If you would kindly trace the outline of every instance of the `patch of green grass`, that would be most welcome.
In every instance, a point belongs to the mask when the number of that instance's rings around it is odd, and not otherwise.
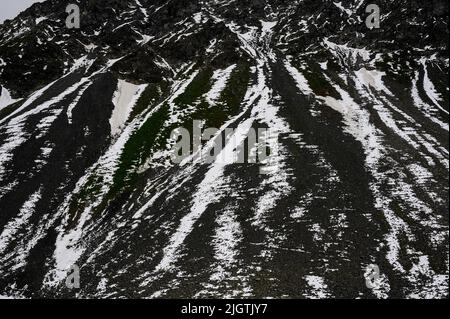
[[[250,77],[250,66],[246,61],[238,64],[232,73],[218,101],[215,105],[209,105],[203,97],[212,87],[211,78],[214,72],[209,68],[201,71],[181,96],[174,101],[180,108],[187,107],[195,107],[195,111],[182,118],[179,122],[167,128],[167,130],[160,135],[161,141],[160,145],[164,146],[172,131],[178,127],[182,127],[186,129],[192,134],[193,130],[193,120],[205,120],[205,127],[212,127],[219,128],[231,117],[238,114],[247,90]]]
[[[199,99],[202,95],[207,93],[210,89],[212,84],[211,83],[211,78],[213,74],[213,71],[211,67],[207,67],[200,71],[188,86],[184,92],[177,97],[174,101],[174,103],[180,106],[190,106]]]
[[[158,120],[158,116],[162,116],[160,112],[156,112],[156,114],[135,134],[131,136],[130,141],[126,144],[120,160],[120,165],[113,179],[114,183],[113,194],[117,193],[117,190],[126,186],[128,180],[134,179],[134,175],[129,176],[128,171],[133,165],[137,165],[141,157],[141,151],[148,149],[148,145],[151,141],[151,136],[156,136],[157,127],[152,128],[151,126],[157,124]],[[149,84],[139,98],[130,115],[127,121],[128,123],[146,111],[150,111],[154,106],[158,104],[168,89],[168,84],[164,82]],[[78,210],[82,208],[84,204],[93,199],[100,192],[103,181],[101,177],[94,174],[88,178],[88,180],[86,184],[73,198],[70,204],[69,212],[75,216]],[[149,139],[144,138],[147,133],[150,137]],[[105,206],[104,202],[99,206]]]
[[[201,119],[205,121],[206,127],[212,127],[219,128],[231,117],[239,113],[246,93],[248,88],[248,84],[250,80],[250,67],[248,63],[241,63],[236,66],[231,75],[224,89],[221,93],[219,99],[215,105],[210,105],[204,100],[198,105],[195,114],[188,119],[191,123],[186,123],[185,127],[192,132],[192,120],[195,119]]]
[[[238,113],[246,92],[250,76],[250,67],[248,63],[242,63],[235,68],[216,106],[211,106],[202,98],[211,88],[212,84],[211,79],[213,72],[212,67],[207,67],[201,70],[181,95],[175,99],[174,103],[181,109],[195,107],[193,112],[181,117],[178,122],[171,125],[165,125],[169,117],[169,106],[165,105],[151,116],[149,120],[137,131],[131,136],[125,147],[120,160],[120,165],[114,177],[114,187],[111,191],[115,192],[127,186],[132,185],[138,176],[135,170],[144,163],[156,151],[164,150],[173,130],[180,127],[186,128],[192,135],[193,129],[193,120],[205,120],[207,127],[220,127],[229,117]],[[141,104],[147,103],[154,95],[154,88],[150,88],[138,103],[137,109],[142,108]]]
[[[113,179],[113,186],[111,190],[113,194],[133,184],[139,175],[134,170],[144,163],[146,159],[150,156],[155,145],[156,139],[159,133],[163,128],[164,123],[168,120],[168,105],[163,105],[160,109],[155,112],[129,139],[124,148],[120,159],[120,163]]]
[[[165,149],[172,131],[182,126],[192,133],[193,129],[193,120],[205,120],[207,127],[221,127],[225,121],[239,112],[243,100],[245,96],[250,78],[250,65],[246,62],[242,62],[234,69],[226,86],[220,97],[217,105],[209,105],[202,96],[212,88],[212,81],[213,69],[209,66],[202,69],[184,91],[174,101],[178,108],[182,110],[187,108],[194,109],[184,116],[180,116],[179,121],[167,126],[169,115],[169,104],[162,105],[127,141],[121,155],[118,168],[113,178],[113,185],[106,197],[95,211],[102,211],[112,199],[117,198],[126,193],[132,191],[139,179],[139,173],[137,169],[142,165],[156,152]],[[156,85],[149,85],[138,101],[130,117],[133,118],[149,110],[149,105],[156,105],[168,91],[168,85],[160,83]]]
[[[167,82],[163,81],[162,82],[149,84],[141,95],[139,99],[133,109],[128,119],[128,123],[135,119],[138,115],[142,114],[144,111],[149,110],[149,106],[156,105],[167,92],[169,86]]]

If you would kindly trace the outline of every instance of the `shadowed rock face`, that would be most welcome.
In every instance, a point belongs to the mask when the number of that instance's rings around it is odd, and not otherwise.
[[[201,297],[382,298],[448,298],[448,186],[449,182],[448,95],[448,1],[377,1],[382,14],[380,29],[368,29],[365,23],[369,1],[231,1],[133,0],[71,1],[49,0],[36,4],[0,28],[0,296],[27,297],[103,297],[168,298]],[[222,155],[237,156],[252,148],[247,139],[250,128],[268,128],[278,136],[265,142],[279,148],[268,163],[221,163],[219,156],[212,164],[187,162],[180,166],[170,161],[173,129],[182,127],[193,133],[193,120],[202,120],[205,127],[221,129],[214,141],[225,140],[225,129],[234,129],[234,145],[223,146]],[[74,2],[81,8],[81,29],[66,29],[66,5]],[[64,282],[73,265],[80,267],[81,289],[69,290]],[[380,271],[373,285],[366,285],[369,265],[377,265]],[[205,155],[214,144],[204,144]]]

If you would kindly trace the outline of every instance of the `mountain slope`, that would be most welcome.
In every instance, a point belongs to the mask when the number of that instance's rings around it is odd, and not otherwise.
[[[35,5],[0,28],[0,81],[2,88],[0,118],[0,294],[19,297],[253,297],[448,298],[448,148],[448,2],[379,1],[382,12],[381,28],[369,30],[364,23],[368,1],[250,1],[116,0],[64,1],[49,0]],[[210,164],[185,161],[182,166],[171,162],[172,130],[183,126],[193,132],[193,120],[203,120],[203,126],[220,128],[220,133],[203,150],[204,156],[231,127],[234,142],[224,146],[221,155],[228,159],[244,152],[249,129],[268,127],[279,136],[265,142],[279,150],[269,163],[230,164],[217,158]],[[75,1],[81,8],[81,30],[65,28],[65,7]],[[65,284],[68,268],[75,264],[80,267],[81,289],[69,290]],[[382,273],[374,289],[366,287],[365,269],[372,264],[378,265]]]

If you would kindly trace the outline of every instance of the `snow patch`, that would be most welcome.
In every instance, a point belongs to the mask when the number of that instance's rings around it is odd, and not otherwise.
[[[235,69],[236,65],[231,65],[231,66],[224,70],[216,70],[213,75],[211,79],[213,82],[213,84],[210,90],[206,95],[205,98],[209,105],[216,105],[216,104],[219,99],[222,92],[225,88],[228,81],[231,75],[233,70]]]
[[[16,239],[18,232],[24,229],[27,225],[34,211],[35,206],[41,197],[41,189],[32,194],[25,203],[21,206],[19,213],[16,218],[12,220],[7,224],[0,235],[0,251],[2,254],[12,241],[14,239]]]
[[[310,286],[311,290],[310,292],[305,294],[306,299],[307,298],[316,299],[321,299],[330,298],[329,288],[328,287],[325,283],[324,278],[317,276],[309,275],[305,277],[306,283]]]
[[[148,85],[136,85],[119,79],[117,89],[114,94],[113,99],[113,103],[115,107],[113,111],[110,119],[111,133],[114,136],[120,133],[138,99],[147,86]]]
[[[231,275],[226,269],[230,267],[236,262],[238,253],[238,245],[242,238],[242,230],[236,216],[235,215],[232,210],[225,210],[216,220],[216,222],[219,227],[216,231],[213,241],[215,255],[218,265],[215,271],[211,277],[211,280],[218,281],[224,280]]]
[[[202,13],[200,12],[195,13],[193,16],[193,20],[194,18],[195,23],[200,24],[202,21]]]
[[[393,95],[391,91],[385,86],[382,79],[386,74],[385,72],[381,72],[376,70],[368,70],[364,68],[361,68],[361,69],[355,72],[356,76],[360,81],[367,89],[374,88],[375,90],[383,92],[391,96]]]
[[[37,25],[41,22],[48,19],[46,18],[48,17],[40,17],[35,19],[35,24]]]
[[[56,266],[52,274],[52,280],[46,282],[51,285],[55,285],[61,281],[66,277],[69,270],[77,261],[81,256],[84,251],[79,242],[82,237],[84,226],[91,217],[92,213],[89,209],[85,209],[81,215],[80,220],[75,228],[70,230],[66,234],[64,231],[63,226],[60,227],[59,234],[56,241],[56,247],[54,253],[54,257]]]
[[[423,67],[424,71],[424,78],[423,83],[424,89],[427,95],[432,102],[442,111],[448,115],[450,113],[442,107],[439,103],[442,99],[441,95],[438,93],[428,75],[428,71],[426,61],[425,59],[421,59],[420,61]]]
[[[313,94],[313,92],[309,85],[307,80],[302,73],[299,72],[298,69],[291,65],[290,61],[285,61],[285,66],[287,70],[293,78],[296,83],[297,87],[300,89],[303,94],[308,95]]]
[[[369,61],[371,56],[371,52],[365,49],[355,48],[350,47],[345,44],[341,45],[332,42],[327,39],[324,39],[323,42],[325,46],[332,50],[335,54],[340,60],[343,65],[345,65],[348,58],[355,62],[360,58],[365,62]]]
[[[363,145],[367,157],[366,162],[369,167],[377,163],[381,155],[381,145],[379,142],[375,127],[370,122],[370,114],[366,111],[360,108],[354,101],[347,92],[342,89],[337,85],[333,85],[340,95],[342,99],[340,100],[330,96],[324,97],[318,96],[318,99],[322,100],[330,107],[342,114],[346,126],[345,130]]]
[[[346,8],[342,6],[342,2],[333,2],[334,5],[344,12],[349,16],[351,16],[353,14],[352,10]]]
[[[13,99],[10,94],[10,93],[5,87],[1,86],[0,87],[0,110],[20,100],[16,99]]]

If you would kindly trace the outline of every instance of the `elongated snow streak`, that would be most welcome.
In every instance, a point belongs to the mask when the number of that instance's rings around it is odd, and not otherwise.
[[[169,270],[172,266],[179,256],[178,252],[187,237],[191,232],[196,222],[206,210],[209,205],[215,201],[220,194],[220,187],[223,183],[223,175],[226,164],[222,159],[231,159],[235,157],[234,143],[228,143],[219,155],[216,161],[209,170],[200,184],[197,191],[194,196],[192,206],[189,213],[181,219],[180,225],[170,240],[169,245],[164,248],[164,255],[161,261],[155,269],[156,272]],[[234,136],[234,141],[236,141],[236,145],[240,145],[244,141],[252,123],[251,119],[246,121],[240,125]]]
[[[111,133],[114,136],[118,134],[121,130],[126,122],[130,114],[133,107],[136,103],[138,99],[147,86],[148,85],[136,85],[127,82],[123,80],[119,80],[117,89],[113,97],[113,103],[115,107],[113,111],[110,119]]]
[[[255,214],[252,218],[252,226],[260,228],[266,233],[267,239],[266,238],[267,247],[274,248],[278,248],[285,238],[285,234],[281,233],[277,233],[267,225],[268,212],[275,208],[280,198],[289,194],[293,189],[288,180],[289,175],[286,171],[286,157],[284,148],[280,146],[279,134],[284,133],[288,133],[290,129],[287,123],[277,116],[278,108],[269,103],[269,96],[271,96],[271,92],[266,88],[257,106],[252,111],[252,115],[255,115],[259,122],[267,125],[271,131],[270,136],[263,136],[263,140],[268,144],[273,153],[265,163],[261,173],[265,173],[265,178],[261,186],[262,189],[268,188],[256,204]],[[271,258],[274,249],[263,249],[260,254],[266,258]],[[270,95],[264,95],[270,93]]]
[[[280,148],[278,135],[284,133],[289,133],[290,129],[287,123],[277,116],[278,108],[274,106],[270,103],[273,93],[267,86],[267,80],[264,74],[263,64],[258,66],[259,70],[259,81],[264,88],[261,91],[261,96],[257,104],[252,110],[252,116],[261,123],[266,125],[270,128],[271,136],[262,136],[263,140],[268,144],[271,150],[278,150],[277,153],[271,156],[263,169],[267,176],[262,186],[270,186],[272,189],[264,194],[257,204],[255,215],[253,218],[252,226],[267,227],[264,222],[266,213],[271,209],[275,207],[277,200],[283,195],[289,193],[291,189],[287,180],[287,175],[284,168],[285,158]]]
[[[3,119],[0,120],[0,125],[4,124],[5,123],[10,119],[24,110],[30,105],[38,98],[49,88],[60,79],[57,79],[43,88],[37,91],[30,96],[19,108]]]
[[[52,274],[53,275],[52,279],[54,284],[58,283],[65,278],[70,267],[75,264],[85,250],[79,243],[83,233],[83,228],[84,226],[92,216],[90,209],[86,208],[83,212],[77,225],[76,228],[70,230],[66,233],[60,232],[56,241],[56,245],[54,255],[56,266]]]
[[[369,114],[364,110],[360,109],[347,93],[335,84],[335,88],[341,96],[343,100],[338,100],[332,97],[328,97],[322,98],[326,104],[340,113],[344,116],[344,120],[346,124],[346,131],[352,135],[358,141],[363,145],[366,155],[366,164],[371,170],[376,172],[376,168],[382,155],[382,148],[380,143],[379,143],[375,127],[369,121]],[[398,262],[398,258],[400,251],[399,235],[403,231],[409,234],[409,230],[405,222],[396,216],[389,208],[387,199],[382,196],[377,185],[372,185],[371,188],[376,200],[375,206],[383,212],[386,219],[391,228],[391,232],[385,236],[388,244],[388,249],[387,258],[393,267],[399,271],[404,272],[402,265]],[[375,177],[382,178],[381,174],[375,173]]]
[[[26,245],[29,245],[30,240],[21,240],[25,237],[29,237],[30,228],[29,223],[30,219],[35,211],[35,207],[41,197],[42,188],[32,194],[20,209],[19,214],[5,226],[0,236],[0,265],[10,265],[6,262],[11,258],[14,257],[14,263],[12,269],[16,269],[25,265],[28,250]],[[6,250],[11,244],[17,242],[14,253],[4,254]],[[0,273],[5,270],[0,268]]]
[[[378,114],[385,124],[390,128],[400,137],[413,147],[414,149],[418,149],[420,154],[425,158],[428,158],[419,150],[421,145],[429,153],[437,159],[448,169],[449,165],[448,160],[448,153],[442,154],[429,142],[419,134],[420,128],[414,120],[414,119],[393,105],[389,100],[384,97],[380,101],[374,93],[370,93],[372,88],[377,91],[389,95],[393,95],[385,86],[382,81],[383,72],[373,71],[369,71],[362,69],[356,72],[356,78],[354,78],[358,92],[363,96],[369,99],[377,101],[374,105],[374,109],[378,112]],[[387,105],[404,118],[406,122],[410,122],[414,127],[399,127],[399,125],[385,106]],[[430,136],[426,136],[428,140],[435,144],[438,144],[437,140]],[[411,136],[416,136],[416,142]]]
[[[30,218],[34,212],[34,208],[36,204],[41,197],[41,191],[40,189],[29,197],[29,198],[22,206],[17,217],[6,225],[0,235],[0,254],[6,249],[13,239],[17,239],[17,233],[24,228],[27,224]]]
[[[26,141],[29,134],[24,131],[25,121],[31,115],[35,115],[62,101],[67,96],[73,93],[87,81],[87,77],[77,83],[58,95],[58,96],[16,117],[10,120],[6,128],[6,134],[8,137],[5,143],[0,146],[0,178],[5,174],[5,165],[7,161],[11,160],[12,156],[12,151]],[[27,104],[31,103],[32,98],[25,103]],[[49,123],[45,124],[49,126]]]
[[[313,299],[321,299],[330,298],[329,288],[328,287],[325,283],[324,278],[317,276],[311,275],[307,275],[305,279],[311,290],[307,294],[306,292],[305,297]]]
[[[69,124],[72,124],[72,116],[73,110],[77,105],[79,101],[84,93],[90,86],[93,83],[90,81],[88,81],[80,90],[77,96],[68,107],[66,112]]]
[[[404,234],[411,240],[413,240],[411,231],[406,223],[391,210],[389,205],[391,200],[385,197],[380,190],[379,184],[388,177],[378,171],[378,166],[385,152],[379,139],[377,130],[370,121],[370,117],[368,112],[360,108],[353,100],[348,93],[336,85],[333,85],[341,97],[341,101],[329,96],[316,98],[323,100],[325,104],[342,114],[346,125],[345,130],[361,143],[365,151],[366,157],[365,161],[368,168],[372,173],[375,178],[376,182],[371,184],[370,187],[375,198],[375,207],[382,211],[391,229],[385,238],[388,246],[387,259],[396,271],[402,273],[406,273],[405,268],[399,263],[400,248],[399,235]],[[387,92],[379,77],[381,75],[377,73],[368,74],[367,72],[360,74],[357,84],[360,93],[364,96],[362,91],[364,86],[367,89],[371,87]],[[406,197],[404,193],[400,195],[408,204],[418,203],[418,199],[411,193]],[[302,93],[309,94],[310,92],[306,90]],[[432,226],[437,226],[436,220]],[[407,187],[403,189],[407,192]]]
[[[171,98],[162,102],[142,118],[137,118],[125,127],[115,142],[96,164],[91,167],[86,175],[80,179],[73,193],[78,193],[86,183],[89,175],[95,173],[103,177],[102,187],[96,201],[86,208],[82,214],[76,229],[70,231],[66,235],[61,228],[57,243],[57,247],[54,253],[56,264],[56,268],[48,273],[46,277],[46,284],[52,287],[64,278],[68,268],[76,262],[85,249],[81,245],[80,241],[83,233],[88,229],[83,229],[89,220],[91,208],[98,204],[103,195],[107,192],[113,180],[114,173],[117,167],[121,152],[132,133],[140,127],[163,105],[168,102],[174,109],[176,107],[173,102],[175,98],[185,91],[185,89],[194,78],[198,72],[195,72],[187,81],[181,81],[175,85],[174,94],[171,94]],[[132,109],[146,86],[139,86],[131,98],[127,96],[127,108]],[[99,246],[96,252],[113,240],[116,230],[109,233],[107,237]],[[67,211],[69,200],[62,205],[62,211]],[[140,214],[136,212],[134,220],[140,218]],[[92,261],[95,256],[93,255],[88,261]],[[116,95],[115,98],[120,100],[120,97]]]
[[[0,121],[0,125],[6,123],[6,138],[5,143],[0,146],[0,179],[5,173],[5,165],[13,156],[12,151],[24,143],[30,135],[24,131],[27,118],[32,115],[36,115],[56,104],[60,103],[63,99],[82,88],[83,92],[89,85],[92,78],[121,59],[121,58],[107,62],[106,66],[87,77],[83,77],[79,82],[74,84],[57,96],[23,113],[16,117],[14,115],[24,110],[30,105],[55,83],[61,79],[56,80],[45,87],[32,94],[24,104],[20,108],[4,119]],[[54,111],[54,114],[48,117],[41,122],[42,128],[41,136],[45,133],[48,128],[57,117],[60,111]],[[87,60],[85,56],[76,61],[70,72],[71,73],[81,67],[91,64],[93,60]],[[71,118],[71,111],[77,104],[82,94],[82,91],[69,106],[68,113],[69,122]]]
[[[238,253],[237,247],[242,237],[242,231],[239,222],[237,222],[235,214],[230,210],[224,210],[216,219],[216,224],[219,225],[214,236],[213,243],[215,254],[215,258],[218,264],[217,269],[211,277],[211,279],[216,281],[225,280],[230,274],[226,269],[230,267],[237,261],[236,257]]]
[[[441,299],[445,298],[448,294],[448,284],[449,278],[448,274],[443,275],[437,274],[431,269],[429,260],[429,256],[423,255],[418,258],[418,262],[414,264],[408,277],[411,282],[416,282],[420,278],[424,277],[428,278],[423,286],[419,288],[414,289],[414,291],[409,294],[408,298],[415,299]],[[447,268],[448,266],[448,258],[447,260]]]
[[[285,61],[285,66],[287,70],[290,74],[294,80],[298,88],[303,93],[307,95],[313,94],[313,92],[309,85],[307,80],[302,73],[301,73],[294,67],[293,67],[289,61]]]
[[[223,175],[224,169],[227,164],[232,164],[236,156],[235,146],[242,144],[248,134],[253,122],[253,119],[248,119],[239,124],[233,135],[230,139],[233,143],[228,143],[217,157],[215,162],[211,167],[198,187],[193,199],[193,203],[189,213],[180,221],[180,224],[175,233],[171,238],[168,245],[164,249],[164,254],[162,259],[155,269],[156,272],[171,270],[172,265],[179,257],[179,249],[188,235],[190,234],[196,222],[201,216],[207,208],[210,203],[214,202],[219,194],[220,187],[223,183]],[[244,110],[237,116],[225,124],[223,128],[229,125],[229,123],[241,117],[246,111],[257,99],[262,88],[260,81],[250,89],[246,93]],[[141,285],[145,285],[147,281],[144,281]]]
[[[66,234],[61,231],[58,237],[57,244],[54,254],[56,264],[56,268],[47,275],[47,284],[51,286],[55,285],[64,278],[67,269],[75,263],[84,251],[79,242],[82,237],[83,232],[87,231],[84,226],[90,220],[91,208],[96,206],[112,185],[114,173],[118,166],[120,156],[123,149],[130,136],[139,126],[145,120],[138,118],[124,128],[122,132],[114,143],[97,162],[88,171],[79,181],[76,188],[72,193],[78,193],[88,180],[88,176],[95,174],[102,177],[102,186],[100,192],[96,197],[97,199],[88,207],[82,212],[81,220],[77,225],[76,229],[70,231]],[[133,95],[128,97],[127,103],[127,107],[132,109],[145,88],[145,85],[137,87]],[[115,232],[111,232],[102,244],[101,243],[96,251],[98,251],[108,242],[113,239]],[[67,202],[63,206],[62,211],[67,211],[68,207]],[[95,252],[87,262],[94,258]]]
[[[420,97],[418,89],[419,76],[419,72],[416,71],[415,75],[415,79],[412,82],[412,87],[411,92],[414,103],[418,108],[422,110],[425,116],[433,122],[439,125],[440,127],[448,132],[449,130],[449,124],[443,122],[438,118],[436,113],[437,113],[435,109],[423,101]]]
[[[247,92],[245,100],[247,108],[253,105],[257,98],[259,99],[257,104],[252,108],[251,117],[239,124],[235,131],[233,136],[228,143],[217,157],[215,162],[206,174],[204,179],[199,186],[194,198],[190,213],[183,217],[177,230],[170,240],[169,245],[164,248],[164,255],[161,261],[155,269],[156,272],[168,270],[172,267],[174,262],[179,258],[179,250],[186,238],[191,232],[196,222],[206,210],[209,204],[217,200],[220,195],[221,187],[224,183],[223,175],[225,166],[234,162],[237,157],[236,150],[236,146],[242,145],[247,136],[254,122],[258,120],[269,125],[272,129],[278,133],[288,131],[287,124],[276,116],[277,109],[269,104],[272,92],[268,89],[264,72],[264,67],[267,62],[266,58],[258,59],[258,76],[257,83]],[[243,42],[243,46],[248,50],[251,47],[249,43],[256,43],[252,31],[244,35],[240,34],[235,30],[234,31]],[[280,192],[274,189],[274,193],[267,194],[273,201],[280,196]],[[281,188],[285,187],[287,182],[283,179],[275,182]],[[274,174],[278,173],[280,163],[276,163]],[[263,215],[265,211],[260,210],[257,214],[257,218]],[[262,198],[262,204],[266,203],[268,199]],[[277,143],[278,141],[272,141],[269,143]],[[255,51],[256,56],[261,55]],[[273,144],[271,149],[275,149]]]
[[[337,100],[331,97],[320,98],[328,105],[343,115],[346,126],[346,131],[353,135],[355,139],[361,142],[366,152],[366,165],[370,170],[375,178],[376,182],[371,184],[370,187],[375,198],[375,207],[382,211],[391,229],[385,238],[388,246],[387,259],[396,271],[403,273],[407,273],[403,266],[399,261],[400,249],[399,235],[403,234],[411,241],[415,241],[411,230],[404,220],[397,216],[390,208],[391,199],[383,195],[380,189],[380,184],[387,179],[389,185],[399,185],[394,190],[393,194],[399,196],[413,211],[408,215],[424,226],[433,229],[431,241],[440,244],[445,240],[445,230],[439,224],[438,220],[434,217],[431,209],[424,203],[415,196],[412,187],[403,181],[402,175],[395,181],[383,173],[379,172],[379,165],[386,151],[382,147],[375,128],[369,121],[369,115],[367,111],[360,109],[349,95],[337,85],[333,85],[341,96],[343,100]],[[372,87],[388,94],[380,79],[376,80],[372,79],[364,81],[362,77],[359,77],[362,83],[357,83],[357,87],[361,95],[366,96],[362,90],[363,86],[367,88]],[[417,215],[419,212],[427,214],[427,221]],[[413,273],[409,270],[410,281],[417,280]],[[375,106],[381,117],[383,118],[383,114],[380,106]],[[384,119],[388,120],[387,110],[383,110],[385,114]],[[402,135],[401,129],[396,129],[395,133]],[[409,140],[409,136],[403,135],[404,139]],[[392,160],[387,157],[386,160]]]
[[[426,93],[429,98],[434,104],[437,107],[442,111],[448,115],[449,115],[449,111],[445,110],[438,102],[442,99],[440,95],[436,90],[433,84],[428,75],[428,71],[425,59],[421,59],[420,63],[421,61],[424,71],[424,78],[423,83],[424,89]]]
[[[209,282],[202,284],[204,290],[199,291],[195,296],[195,298],[215,297],[220,296],[227,298],[248,297],[252,297],[252,290],[247,277],[243,274],[236,274],[234,270],[240,267],[238,258],[239,254],[239,244],[243,241],[243,235],[241,226],[237,219],[237,215],[234,212],[234,207],[228,207],[220,213],[216,220],[217,227],[212,242],[215,262],[213,266],[213,273],[211,274]],[[234,283],[238,283],[238,287],[232,290],[228,289],[224,293],[222,287],[231,281]]]
[[[170,100],[166,100],[162,102],[142,118],[138,117],[125,127],[114,143],[100,159],[88,171],[78,182],[76,188],[72,193],[78,193],[87,182],[88,178],[91,174],[96,174],[102,177],[102,187],[96,201],[89,206],[82,214],[83,218],[81,224],[86,224],[87,213],[93,207],[98,204],[104,194],[106,194],[112,184],[114,173],[117,169],[121,153],[131,135],[143,125],[164,104],[172,102],[177,96],[183,92],[195,75],[193,75],[189,80],[181,82],[175,85],[175,93]],[[61,233],[58,239],[61,243],[55,253],[55,259],[60,260],[57,263],[57,268],[47,275],[49,285],[53,285],[62,279],[68,267],[78,259],[84,249],[78,247],[83,227],[78,225],[77,230],[73,231],[66,235]],[[135,91],[133,95],[127,94],[125,99],[127,103],[117,101],[121,99],[116,93],[115,97],[116,103],[126,104],[128,109],[132,109],[145,89],[145,84],[131,90]],[[98,251],[114,238],[115,230],[99,245]],[[65,259],[62,258],[65,246],[68,241],[70,244],[66,253],[71,257]],[[139,211],[132,220],[139,219],[144,210]],[[69,200],[63,206],[62,211],[67,211]],[[95,257],[92,255],[89,262]]]
[[[213,75],[211,80],[214,82],[213,85],[210,90],[206,95],[206,100],[210,105],[215,106],[222,92],[225,88],[228,81],[231,75],[233,70],[235,69],[236,65],[232,65],[227,68],[228,69],[222,70],[216,70]]]

